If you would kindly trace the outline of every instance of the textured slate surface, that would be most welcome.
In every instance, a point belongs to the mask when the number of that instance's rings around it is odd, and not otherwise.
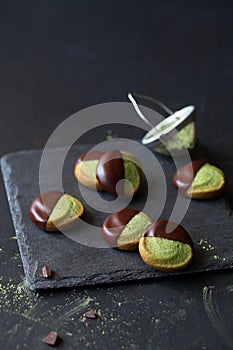
[[[170,274],[156,271],[145,265],[137,252],[121,252],[113,249],[95,248],[77,243],[62,234],[49,234],[38,229],[30,220],[28,216],[28,208],[32,200],[39,192],[38,174],[41,151],[26,151],[8,154],[1,159],[1,165],[6,191],[19,246],[27,282],[30,289],[56,288],[63,287],[88,285],[162,277]],[[179,273],[188,273],[229,268],[233,267],[232,245],[231,245],[233,221],[226,207],[224,198],[208,201],[192,201],[187,213],[182,223],[192,237],[195,244],[195,258],[192,264],[184,271]],[[83,145],[70,151],[66,160],[63,175],[63,184],[66,191],[80,198],[79,189],[73,175],[73,167],[76,156],[90,148]],[[168,218],[177,195],[176,191],[170,183],[175,169],[174,165],[170,159],[162,156],[157,157],[167,177],[168,194],[162,217]],[[85,205],[86,210],[84,220],[100,227],[107,214],[95,211],[91,206]],[[143,208],[146,200],[146,187],[130,205],[139,209]],[[47,263],[55,273],[51,279],[46,279],[41,276],[41,267]]]

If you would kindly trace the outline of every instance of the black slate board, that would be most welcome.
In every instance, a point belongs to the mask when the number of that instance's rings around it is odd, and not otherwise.
[[[76,242],[59,233],[49,234],[38,229],[30,220],[28,216],[28,209],[31,202],[39,193],[39,165],[42,151],[31,151],[18,152],[6,155],[1,159],[1,167],[10,209],[12,216],[27,282],[30,289],[54,288],[119,282],[120,281],[139,280],[149,278],[156,278],[169,275],[152,269],[144,264],[137,252],[123,252],[112,249],[90,247]],[[231,244],[233,221],[227,210],[224,198],[208,201],[191,201],[188,211],[182,222],[182,224],[191,235],[195,244],[195,257],[193,263],[184,271],[177,273],[180,274],[229,268],[233,268],[233,257]],[[91,147],[87,145],[82,145],[71,150],[66,159],[63,174],[63,184],[66,191],[80,198],[79,188],[73,174],[73,167],[76,157]],[[168,218],[178,194],[171,183],[175,167],[170,158],[157,155],[156,157],[166,174],[168,193],[165,207],[161,218]],[[89,205],[85,205],[85,212],[84,221],[92,221],[92,224],[100,227],[102,222],[107,215],[106,213],[98,212]],[[147,199],[146,192],[146,183],[145,187],[129,206],[142,209]],[[55,273],[51,279],[45,279],[41,274],[41,267],[45,264],[49,265]],[[108,200],[108,195],[103,195]],[[91,196],[93,192],[88,190]],[[60,151],[54,149],[55,153]]]

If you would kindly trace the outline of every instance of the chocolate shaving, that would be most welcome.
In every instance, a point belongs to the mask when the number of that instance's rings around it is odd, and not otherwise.
[[[95,319],[99,316],[92,310],[89,310],[83,314],[83,317],[85,317],[89,319]]]
[[[52,271],[50,267],[46,265],[45,264],[42,268],[42,275],[47,278],[51,277],[52,275]]]
[[[42,340],[42,342],[43,342],[49,345],[55,345],[58,339],[58,333],[54,331],[51,331],[50,333],[45,336]]]

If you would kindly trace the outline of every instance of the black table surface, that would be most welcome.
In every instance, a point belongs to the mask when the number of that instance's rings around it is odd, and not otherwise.
[[[229,202],[233,203],[233,121],[231,105],[233,86],[233,6],[231,1],[136,1],[76,1],[0,2],[0,149],[1,155],[19,150],[42,149],[55,128],[70,115],[82,109],[96,104],[119,101],[126,102],[127,91],[136,91],[159,98],[173,109],[192,103],[197,107],[196,119],[198,140],[210,160],[222,167],[228,179],[227,194]],[[0,224],[0,304],[1,316],[0,349],[46,349],[47,345],[40,341],[51,330],[57,331],[61,339],[56,348],[65,349],[199,349],[229,349],[233,347],[232,323],[233,319],[233,271],[229,270],[163,278],[159,280],[97,286],[89,288],[75,288],[33,293],[26,288],[20,257],[3,184],[1,179]],[[131,134],[130,128],[112,124],[103,126],[82,137],[82,142],[102,142],[111,129],[112,134],[121,137],[137,138],[142,136],[142,129]],[[81,315],[90,308],[100,312],[100,317],[95,320],[85,320]]]

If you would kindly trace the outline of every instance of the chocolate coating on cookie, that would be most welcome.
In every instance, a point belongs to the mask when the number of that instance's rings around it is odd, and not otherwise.
[[[98,151],[91,151],[84,153],[80,155],[76,162],[76,164],[80,163],[82,161],[94,160],[98,160],[103,156],[104,152]]]
[[[160,220],[155,222],[148,226],[142,234],[142,237],[157,237],[171,240],[178,241],[182,243],[190,245],[193,249],[193,242],[191,238],[187,232],[182,226],[170,221],[170,222],[166,220]],[[171,232],[166,232],[166,230],[168,223],[174,227]]]
[[[122,156],[120,151],[116,150],[115,150],[108,152],[104,153],[97,164],[96,175],[97,178],[100,183],[105,191],[115,196],[117,195],[116,188],[117,182],[123,179],[124,179],[124,165]]]
[[[129,208],[125,208],[123,209],[115,212],[111,214],[107,217],[103,223],[102,228],[102,235],[104,239],[109,245],[113,247],[117,247],[117,241],[122,232],[124,228],[128,223],[135,215],[139,213],[139,211],[134,209]]]
[[[46,225],[52,211],[56,204],[60,198],[64,193],[59,191],[52,191],[40,195],[35,198],[32,203],[29,209],[29,216],[32,221],[40,228],[44,230],[46,229]]]
[[[206,162],[205,160],[198,160],[191,162],[181,167],[175,174],[173,178],[173,185],[178,189],[182,191],[185,191],[191,186],[195,176],[198,171]]]

